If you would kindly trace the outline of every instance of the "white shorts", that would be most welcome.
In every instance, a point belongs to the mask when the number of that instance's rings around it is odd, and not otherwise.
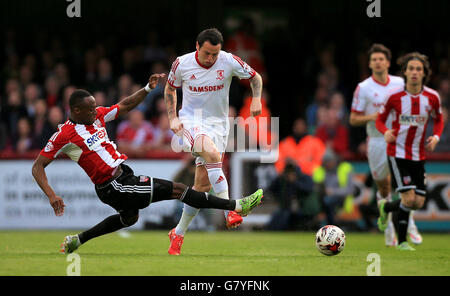
[[[206,165],[206,161],[197,153],[193,151],[194,144],[200,136],[206,136],[210,138],[216,146],[222,157],[225,152],[227,146],[228,138],[228,134],[224,135],[224,134],[200,124],[192,123],[183,121],[184,128],[183,133],[183,150],[191,152],[193,156],[196,156],[196,166]]]
[[[387,146],[384,137],[373,137],[368,140],[367,154],[370,169],[372,176],[374,180],[383,180],[388,176],[389,172],[389,167],[387,157]]]

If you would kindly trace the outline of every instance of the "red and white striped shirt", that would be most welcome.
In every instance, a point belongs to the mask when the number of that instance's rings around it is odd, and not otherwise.
[[[376,127],[383,135],[387,129],[385,123],[389,114],[393,113],[393,117],[392,128],[397,139],[392,143],[388,143],[387,148],[387,155],[394,157],[417,161],[425,159],[425,137],[426,130],[430,117],[434,119],[433,135],[441,136],[443,129],[443,124],[441,107],[439,94],[435,90],[425,87],[419,94],[413,95],[404,90],[396,91],[389,96],[384,104],[380,109],[376,122]]]
[[[50,159],[56,158],[60,153],[64,153],[80,165],[90,178],[94,184],[101,184],[109,180],[114,174],[118,166],[127,159],[127,156],[118,152],[115,143],[109,140],[105,127],[105,123],[117,118],[119,111],[118,105],[114,105],[110,107],[96,107],[97,113],[96,119],[92,125],[77,124],[69,120],[64,123],[59,125],[59,129],[49,140],[47,144],[40,154]]]

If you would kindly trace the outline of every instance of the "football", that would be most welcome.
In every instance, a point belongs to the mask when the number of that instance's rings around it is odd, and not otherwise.
[[[332,225],[326,225],[318,230],[316,234],[316,241],[315,239],[317,249],[323,254],[329,256],[333,256],[338,254],[344,250],[345,244],[345,234],[339,227]]]

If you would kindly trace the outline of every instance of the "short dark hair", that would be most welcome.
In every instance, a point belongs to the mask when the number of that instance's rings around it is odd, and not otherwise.
[[[209,41],[214,46],[219,44],[224,45],[224,40],[221,32],[216,28],[208,28],[210,29],[206,29],[199,33],[197,37],[197,41],[200,47],[202,46],[205,41]]]
[[[70,96],[69,101],[69,105],[71,109],[79,106],[81,102],[85,99],[84,98],[92,96],[88,91],[81,89],[76,89]]]
[[[385,46],[384,45],[379,43],[376,43],[372,45],[368,52],[369,58],[370,58],[373,53],[383,53],[388,61],[391,61],[392,55],[390,49]]]
[[[401,75],[404,79],[406,83],[406,77],[404,73],[406,71],[409,61],[413,60],[417,60],[421,62],[424,68],[425,77],[424,78],[422,82],[424,84],[428,83],[430,79],[432,72],[428,57],[418,52],[412,52],[402,56],[397,59],[397,63],[400,67],[401,71]]]

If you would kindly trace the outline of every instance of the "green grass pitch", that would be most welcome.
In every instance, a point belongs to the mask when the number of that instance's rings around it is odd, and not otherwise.
[[[424,234],[424,243],[416,247],[416,252],[403,252],[384,246],[384,236],[380,233],[346,233],[346,247],[342,253],[333,257],[324,256],[317,251],[314,242],[315,234],[311,232],[250,232],[240,231],[190,232],[185,238],[181,256],[168,256],[167,251],[169,243],[166,231],[130,231],[128,238],[115,233],[91,240],[79,248],[76,252],[81,258],[80,271],[81,275],[115,275],[196,276],[323,276],[365,276],[367,268],[373,262],[366,259],[370,253],[377,253],[380,257],[380,267],[381,275],[389,276],[398,275],[406,276],[419,275],[450,276],[450,234]],[[73,231],[0,231],[0,275],[65,275],[68,266],[67,255],[58,253],[59,246],[65,235],[77,233]]]

